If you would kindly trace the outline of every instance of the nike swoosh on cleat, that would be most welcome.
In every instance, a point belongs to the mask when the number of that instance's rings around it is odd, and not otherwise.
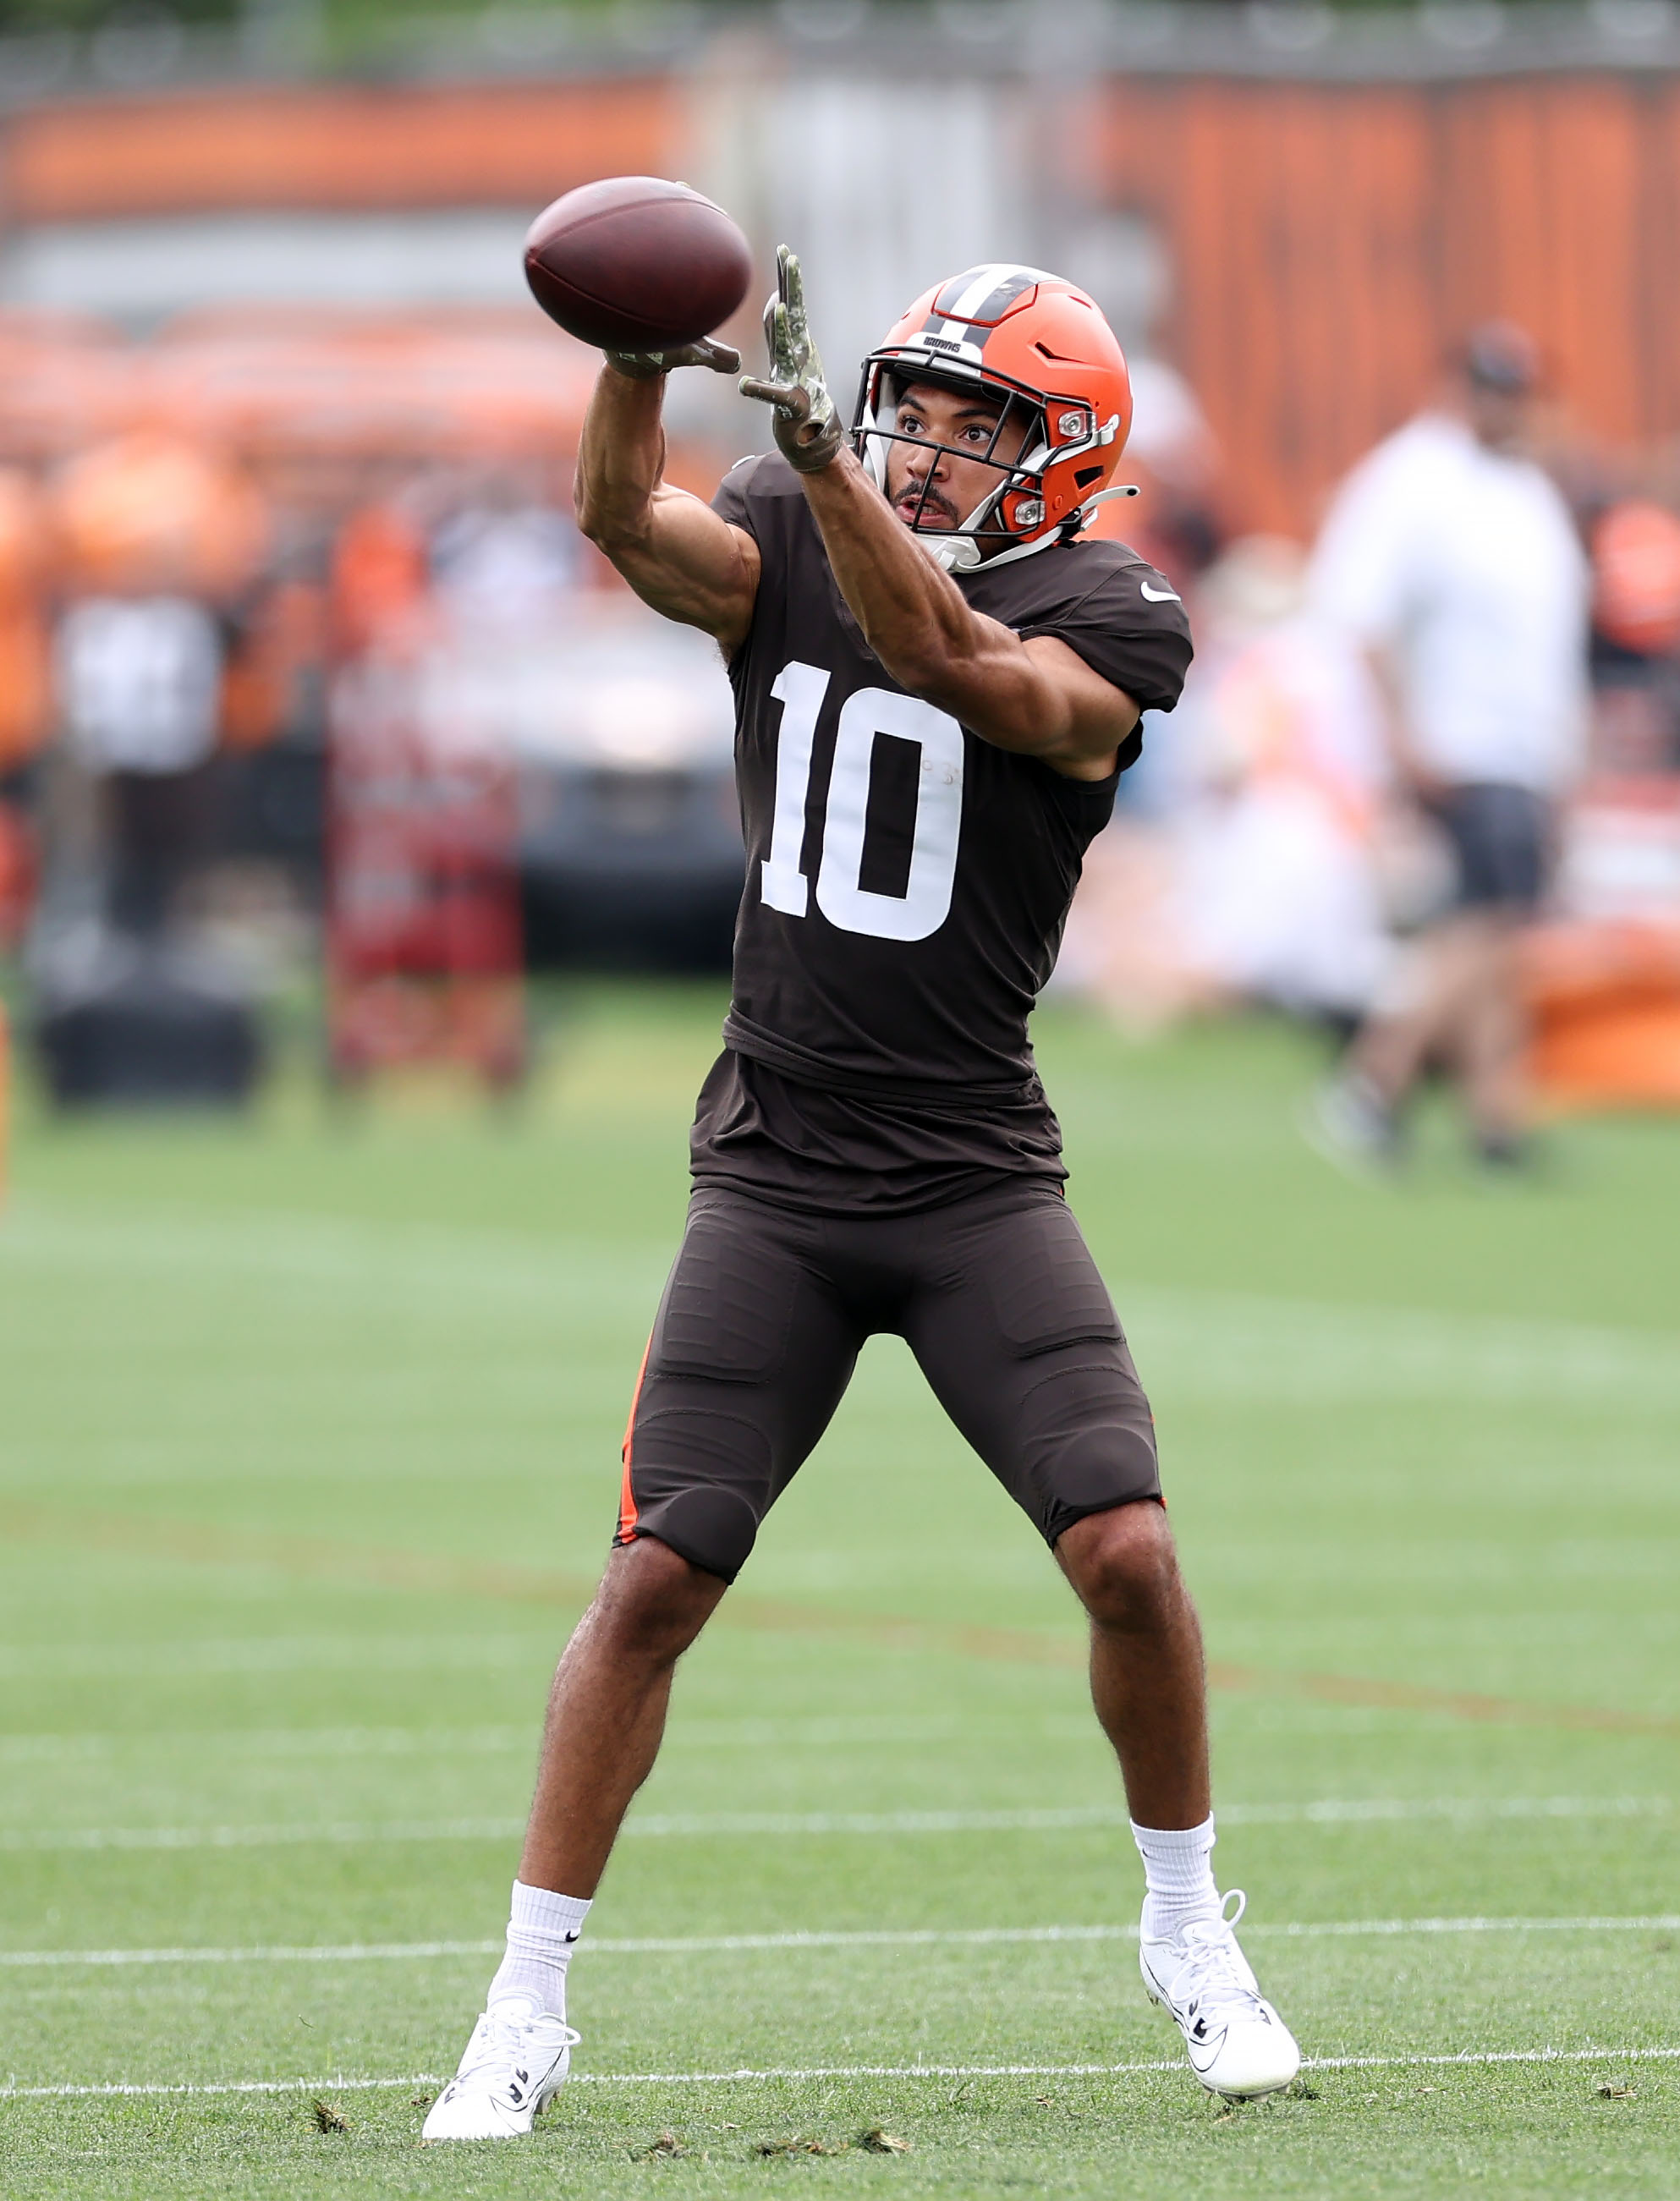
[[[1153,589],[1148,583],[1145,582],[1140,584],[1143,597],[1150,602],[1182,602],[1181,596],[1176,592],[1167,590],[1158,591]]]

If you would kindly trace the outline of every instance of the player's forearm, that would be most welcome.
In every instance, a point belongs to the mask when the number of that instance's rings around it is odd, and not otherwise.
[[[573,497],[580,526],[642,600],[667,617],[708,632],[730,653],[739,646],[750,625],[759,574],[755,546],[699,500],[662,482],[665,442],[660,412],[664,379],[622,376],[609,365],[596,381],[580,443]]]
[[[1043,685],[1016,637],[972,610],[953,580],[928,558],[849,451],[843,451],[827,467],[803,479],[840,590],[876,657],[905,690],[945,710],[999,746],[1031,751],[1052,748],[1064,733],[1055,699],[1041,693]]]
[[[662,479],[666,449],[662,418],[663,377],[632,379],[607,364],[597,378],[583,426],[574,479],[574,507],[580,531],[612,560],[644,543],[651,531],[654,496]]]

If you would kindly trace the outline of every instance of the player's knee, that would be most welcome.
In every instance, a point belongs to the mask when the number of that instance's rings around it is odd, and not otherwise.
[[[653,1535],[640,1535],[615,1554],[598,1601],[599,1622],[610,1638],[616,1658],[658,1665],[679,1656],[694,1641],[727,1584]]]
[[[750,1554],[759,1527],[759,1509],[745,1492],[721,1482],[696,1482],[679,1485],[643,1507],[637,1517],[637,1539],[654,1538],[706,1576],[725,1584],[731,1583]]]
[[[1151,1499],[1135,1501],[1085,1517],[1066,1531],[1057,1543],[1056,1555],[1091,1617],[1100,1624],[1129,1629],[1152,1628],[1162,1623],[1182,1593],[1173,1541],[1164,1506]]]

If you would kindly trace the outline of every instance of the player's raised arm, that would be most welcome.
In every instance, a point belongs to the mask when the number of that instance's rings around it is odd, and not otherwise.
[[[703,629],[730,654],[742,643],[750,624],[759,578],[759,552],[751,537],[720,518],[702,500],[664,483],[665,438],[661,412],[667,367],[699,363],[731,373],[740,362],[730,348],[708,343],[685,348],[694,357],[608,354],[584,420],[574,484],[574,502],[579,525],[644,601],[667,617]]]
[[[537,217],[526,238],[525,273],[538,306],[573,337],[606,354],[586,417],[573,490],[579,523],[643,598],[663,614],[710,632],[731,652],[745,637],[759,576],[757,548],[696,500],[664,484],[663,385],[669,371],[691,366],[733,375],[741,364],[735,349],[710,337],[741,302],[751,278],[751,248],[726,212],[686,185],[645,176],[598,179],[565,194]]]

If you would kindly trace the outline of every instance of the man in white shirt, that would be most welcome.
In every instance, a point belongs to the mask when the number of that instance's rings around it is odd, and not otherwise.
[[[1385,1161],[1400,1153],[1403,1105],[1428,1065],[1440,1060],[1460,1083],[1482,1159],[1496,1167],[1524,1159],[1523,1021],[1516,955],[1517,936],[1543,892],[1555,801],[1580,769],[1586,721],[1587,562],[1563,496],[1524,449],[1539,365],[1532,341],[1508,323],[1477,327],[1463,344],[1442,400],[1372,451],[1337,492],[1313,558],[1316,604],[1366,650],[1387,701],[1390,742],[1400,783],[1440,826],[1456,860],[1453,907],[1424,932],[1351,1048],[1341,1074],[1319,1095],[1308,1128],[1338,1158]]]

